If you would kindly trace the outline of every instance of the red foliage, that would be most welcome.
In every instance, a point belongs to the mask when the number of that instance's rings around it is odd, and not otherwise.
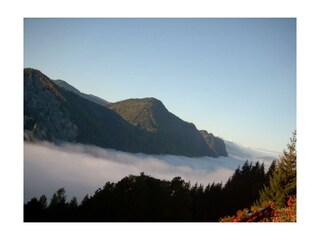
[[[290,196],[287,202],[287,206],[284,208],[280,208],[275,205],[275,203],[272,203],[261,209],[257,210],[256,208],[252,208],[251,212],[246,209],[237,211],[236,215],[231,217],[227,217],[220,219],[220,221],[225,222],[296,222],[296,196]]]

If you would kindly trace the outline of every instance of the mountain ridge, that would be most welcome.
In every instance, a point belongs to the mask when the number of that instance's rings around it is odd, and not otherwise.
[[[109,108],[115,111],[131,124],[152,134],[155,134],[156,141],[161,143],[162,148],[167,149],[182,151],[182,150],[190,152],[195,151],[194,149],[198,149],[199,151],[204,152],[209,156],[218,156],[206,143],[202,136],[193,123],[189,123],[181,119],[169,111],[160,100],[150,97],[149,98],[137,99],[130,99],[118,102],[110,105]],[[189,150],[188,146],[192,146],[194,148]],[[171,144],[173,143],[179,143],[177,144]]]
[[[111,103],[99,97],[92,94],[87,94],[80,91],[76,88],[71,85],[65,81],[60,79],[56,79],[58,80],[52,80],[54,83],[60,87],[64,88],[66,90],[73,92],[82,97],[88,100],[98,104],[102,106],[107,106],[111,104]]]
[[[140,152],[150,154],[165,154],[180,155],[192,157],[205,156],[217,157],[218,155],[209,147],[200,133],[192,123],[187,123],[168,111],[160,100],[153,98],[126,100],[112,104],[108,107],[100,105],[81,96],[76,88],[67,89],[60,86],[39,71],[34,69],[29,68],[24,70],[24,139],[30,141],[35,139],[53,141],[63,141],[76,142],[124,151],[133,152]],[[125,112],[119,109],[123,107],[123,103],[131,103],[125,109],[132,108],[131,102],[136,100],[136,106],[139,111],[132,111],[137,120],[126,119]],[[112,109],[118,106],[118,110]]]

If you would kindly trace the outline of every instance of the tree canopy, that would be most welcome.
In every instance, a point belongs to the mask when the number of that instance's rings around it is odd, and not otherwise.
[[[267,185],[265,185],[263,189],[260,193],[259,203],[262,203],[266,201],[275,203],[279,206],[284,206],[288,198],[293,195],[296,195],[296,132],[294,132],[289,144],[287,145],[287,149],[283,151],[283,153],[280,157],[279,161],[278,161]]]
[[[93,196],[86,195],[80,205],[75,197],[71,198],[70,202],[67,202],[67,196],[64,188],[59,189],[54,193],[48,206],[46,202],[46,197],[42,196],[39,200],[34,198],[25,205],[25,213],[24,217],[25,221],[95,221],[111,221],[115,222],[122,221],[128,222],[137,221],[141,222],[150,221],[172,221],[176,222],[193,221],[218,221],[221,217],[226,215],[235,210],[251,204],[258,199],[260,190],[267,181],[267,174],[264,170],[264,165],[259,163],[252,164],[247,161],[243,166],[238,168],[230,179],[224,186],[220,183],[213,183],[206,186],[199,184],[192,185],[184,180],[180,177],[175,177],[170,181],[158,179],[147,175],[143,173],[139,175],[130,175],[115,183],[107,182],[102,189],[98,188]]]

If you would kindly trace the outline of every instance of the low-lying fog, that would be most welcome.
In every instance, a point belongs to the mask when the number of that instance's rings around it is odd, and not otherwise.
[[[49,203],[53,193],[59,188],[64,187],[69,201],[75,195],[80,203],[86,194],[90,196],[94,194],[95,190],[102,188],[107,181],[116,182],[131,174],[138,175],[142,172],[156,178],[170,180],[175,177],[178,176],[194,185],[197,182],[206,185],[213,182],[221,182],[225,183],[232,174],[236,168],[244,163],[245,159],[234,157],[225,157],[213,158],[209,157],[191,158],[181,156],[136,154],[128,153],[86,145],[68,143],[60,146],[45,142],[35,144],[24,142],[24,201],[27,202],[33,197],[39,197],[44,194],[47,196]],[[266,169],[270,166],[271,161],[264,160]]]

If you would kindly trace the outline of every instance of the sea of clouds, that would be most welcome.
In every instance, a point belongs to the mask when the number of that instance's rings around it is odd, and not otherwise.
[[[61,145],[56,145],[47,142],[35,143],[24,142],[24,201],[28,202],[31,198],[46,195],[49,201],[56,190],[64,186],[69,201],[75,195],[80,203],[87,193],[90,197],[98,188],[102,188],[107,181],[116,182],[129,174],[138,175],[142,172],[156,178],[170,180],[178,175],[192,184],[199,183],[206,185],[213,182],[218,183],[225,183],[233,173],[235,169],[243,164],[246,159],[238,158],[234,156],[214,158],[210,157],[188,158],[190,157],[167,155],[150,155],[139,153],[136,154],[123,152],[86,145],[66,143]],[[271,161],[264,160],[266,169],[270,165]]]

